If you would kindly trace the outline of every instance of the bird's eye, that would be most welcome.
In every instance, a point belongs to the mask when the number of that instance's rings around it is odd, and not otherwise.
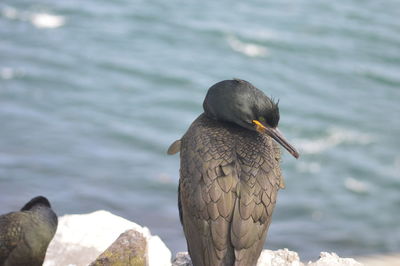
[[[266,121],[264,117],[260,116],[259,119],[259,121],[265,123]]]

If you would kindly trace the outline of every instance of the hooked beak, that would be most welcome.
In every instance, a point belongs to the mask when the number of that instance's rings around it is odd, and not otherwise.
[[[297,150],[289,143],[283,135],[278,128],[272,128],[264,125],[260,122],[257,120],[252,120],[253,124],[255,124],[255,127],[258,132],[267,134],[271,137],[278,143],[282,146],[292,155],[293,155],[296,159],[299,158],[299,154]]]

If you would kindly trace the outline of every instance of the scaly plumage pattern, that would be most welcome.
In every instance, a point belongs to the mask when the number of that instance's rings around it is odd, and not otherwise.
[[[37,197],[25,206],[22,211],[5,214],[0,216],[0,266],[38,266],[43,264],[44,259],[48,245],[56,232],[57,224],[57,216],[47,204],[49,202],[43,197]],[[41,203],[45,200],[45,204]]]
[[[171,146],[170,153],[180,151],[181,163],[179,189],[179,207],[180,215],[188,245],[190,255],[195,266],[239,265],[246,266],[255,265],[262,249],[271,220],[271,216],[275,205],[278,189],[284,186],[279,164],[280,158],[280,151],[278,145],[267,135],[246,129],[235,124],[213,120],[202,113],[192,124],[182,139]]]

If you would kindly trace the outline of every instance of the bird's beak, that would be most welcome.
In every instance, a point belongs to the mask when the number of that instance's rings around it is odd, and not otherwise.
[[[298,151],[289,143],[283,135],[278,128],[274,128],[267,126],[263,125],[262,123],[257,120],[252,121],[255,126],[255,128],[258,132],[267,134],[271,137],[278,143],[284,147],[287,151],[297,159],[299,155]]]

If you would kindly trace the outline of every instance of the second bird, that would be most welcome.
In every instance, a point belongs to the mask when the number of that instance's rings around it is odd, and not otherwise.
[[[279,188],[284,188],[284,182],[280,167],[280,144],[296,158],[300,156],[294,147],[290,145],[277,128],[280,116],[278,106],[261,91],[247,81],[237,79],[221,81],[209,89],[203,104],[204,112],[195,120],[182,138],[174,142],[168,150],[169,155],[179,152],[181,161],[178,200],[180,217],[192,261],[195,266],[239,265],[248,266],[255,265],[263,248]]]
[[[22,207],[21,211],[5,214],[0,216],[0,266],[41,266],[43,263],[48,246],[56,231],[58,223],[57,216],[51,208],[50,203],[46,197],[39,196],[32,199]]]

